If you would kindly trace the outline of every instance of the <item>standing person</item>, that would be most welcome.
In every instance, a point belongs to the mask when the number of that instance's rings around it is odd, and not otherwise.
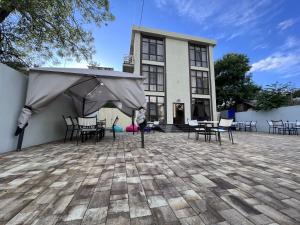
[[[145,113],[145,109],[144,107],[140,107],[138,110],[137,118],[136,121],[139,126],[141,133],[142,148],[144,148],[144,128],[146,127],[147,123]]]

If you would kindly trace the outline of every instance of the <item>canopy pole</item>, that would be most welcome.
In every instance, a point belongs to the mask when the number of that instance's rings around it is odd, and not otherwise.
[[[26,124],[19,135],[18,136],[18,140],[17,147],[16,151],[21,151],[22,150],[22,146],[24,134],[25,130],[28,125],[28,123],[26,123]]]
[[[114,121],[112,126],[113,138],[114,142],[116,138],[115,129],[115,123],[117,122],[118,118],[118,116],[117,116]]]
[[[144,148],[144,126],[140,129],[141,133],[141,148]]]
[[[133,132],[133,136],[135,133],[134,120],[134,116],[135,112],[133,109],[132,114],[132,124]]]
[[[85,103],[86,99],[84,98],[83,97],[82,110],[82,116],[84,117],[85,116],[84,111],[85,113]]]
[[[16,151],[21,151],[22,147],[23,138],[25,129],[25,127],[24,127],[18,137],[18,140],[17,147]]]

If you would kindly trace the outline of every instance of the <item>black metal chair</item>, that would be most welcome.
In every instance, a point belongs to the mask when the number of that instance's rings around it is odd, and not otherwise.
[[[247,130],[251,131],[251,121],[246,121],[244,125],[244,130],[247,131]]]
[[[296,121],[296,123],[294,127],[295,131],[297,135],[299,134],[298,130],[300,130],[300,121]]]
[[[95,137],[95,144],[98,140],[99,136],[99,130],[97,124],[97,117],[78,117],[78,129],[76,137],[77,143],[78,146],[78,138],[82,137],[81,138],[83,143],[84,137],[88,138],[87,137],[88,135],[92,136],[93,134]]]
[[[293,134],[297,134],[297,130],[296,127],[297,121],[296,123],[292,122],[286,121],[286,123],[284,123],[285,133],[288,133],[289,135]]]
[[[282,120],[278,120],[280,121],[272,121],[276,131],[277,128],[277,133],[280,134],[281,134],[285,135],[288,130],[288,128],[287,128]]]
[[[67,138],[68,132],[71,132],[70,139],[71,140],[72,140],[73,132],[74,132],[73,127],[72,118],[70,116],[66,117],[64,115],[61,117],[63,117],[66,127],[65,138],[64,136],[64,141],[65,143]]]
[[[74,132],[78,132],[79,127],[78,126],[78,122],[77,118],[73,117],[74,118],[70,117],[71,118],[72,126],[73,126],[72,129],[71,136],[70,140],[72,141],[74,134]]]
[[[267,119],[267,121],[269,128],[269,134],[271,133],[271,129],[273,134],[275,133],[275,129],[274,125],[272,121],[268,121]]]
[[[233,119],[221,119],[219,123],[218,127],[214,127],[210,129],[209,141],[210,139],[211,133],[215,133],[215,134],[219,141],[219,142],[221,146],[221,133],[226,132],[228,132],[229,138],[229,139],[233,145],[234,144],[232,132],[232,127]]]
[[[251,121],[251,125],[250,123],[251,128],[250,128],[252,131],[254,128],[257,133],[257,121]]]

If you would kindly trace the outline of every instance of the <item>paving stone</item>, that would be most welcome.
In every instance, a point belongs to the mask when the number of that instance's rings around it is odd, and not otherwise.
[[[299,224],[300,198],[300,172],[298,148],[300,140],[297,136],[286,136],[244,132],[234,132],[235,145],[232,145],[224,136],[222,146],[213,140],[209,143],[201,139],[197,141],[193,138],[188,139],[186,133],[157,133],[145,134],[145,149],[140,149],[139,136],[125,133],[117,135],[117,139],[113,141],[110,133],[98,143],[88,141],[77,146],[75,142],[54,142],[25,149],[20,152],[0,154],[0,224],[51,224],[62,225],[97,224],[162,224],[166,225],[189,224],[206,224],[213,225],[246,224],[268,225],[273,224]]]
[[[178,220],[177,218],[170,207],[168,206],[163,206],[165,207],[154,208],[152,209],[152,213],[158,224],[164,224],[169,223],[178,222]]]
[[[285,224],[287,225],[294,224],[297,222],[293,219],[292,219],[285,215],[274,209],[269,206],[265,205],[258,205],[254,207],[261,212],[274,220],[279,223]]]
[[[253,225],[253,223],[248,220],[248,219],[244,217],[235,210],[233,209],[230,209],[226,210],[220,211],[220,213],[226,220],[228,222],[231,224],[238,224],[249,225]]]
[[[108,215],[108,219],[107,217],[106,225],[126,225],[130,224],[130,218],[129,213],[127,213],[121,212],[123,213],[109,214]]]
[[[110,214],[126,212],[129,212],[129,207],[128,200],[126,199],[122,199],[124,200],[120,200],[112,201],[110,202],[109,211],[108,211]]]
[[[66,221],[70,221],[82,219],[87,208],[87,205],[75,205],[77,206],[72,206],[68,211],[68,212],[65,216],[63,220]]]
[[[130,220],[130,224],[133,225],[154,225],[156,224],[153,217],[151,216],[145,216],[143,217],[133,218]]]
[[[96,208],[88,209],[86,212],[82,221],[82,225],[97,225],[103,223],[107,222],[106,221],[107,212],[108,208],[107,207],[103,207],[101,208]]]
[[[180,220],[181,224],[184,225],[205,225],[199,216],[192,216],[194,217],[189,217],[181,219]]]
[[[137,202],[130,204],[130,218],[134,218],[147,216],[151,215],[151,212],[149,207],[147,203],[145,202]]]
[[[153,196],[149,196],[148,199],[148,203],[150,207],[151,208],[155,208],[165,206],[169,205],[168,204],[164,197],[159,195],[155,195]]]

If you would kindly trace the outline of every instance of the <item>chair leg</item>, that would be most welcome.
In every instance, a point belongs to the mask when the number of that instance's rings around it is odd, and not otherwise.
[[[70,139],[70,141],[72,141],[74,132],[74,128],[72,128]]]
[[[78,146],[78,136],[79,130],[77,130],[76,135],[76,142]]]
[[[232,131],[230,129],[230,133],[231,139],[232,144],[234,144]]]
[[[219,131],[218,134],[219,143],[221,146],[221,135]]]
[[[67,135],[68,131],[68,129],[67,127],[64,139],[64,142],[66,142]]]

